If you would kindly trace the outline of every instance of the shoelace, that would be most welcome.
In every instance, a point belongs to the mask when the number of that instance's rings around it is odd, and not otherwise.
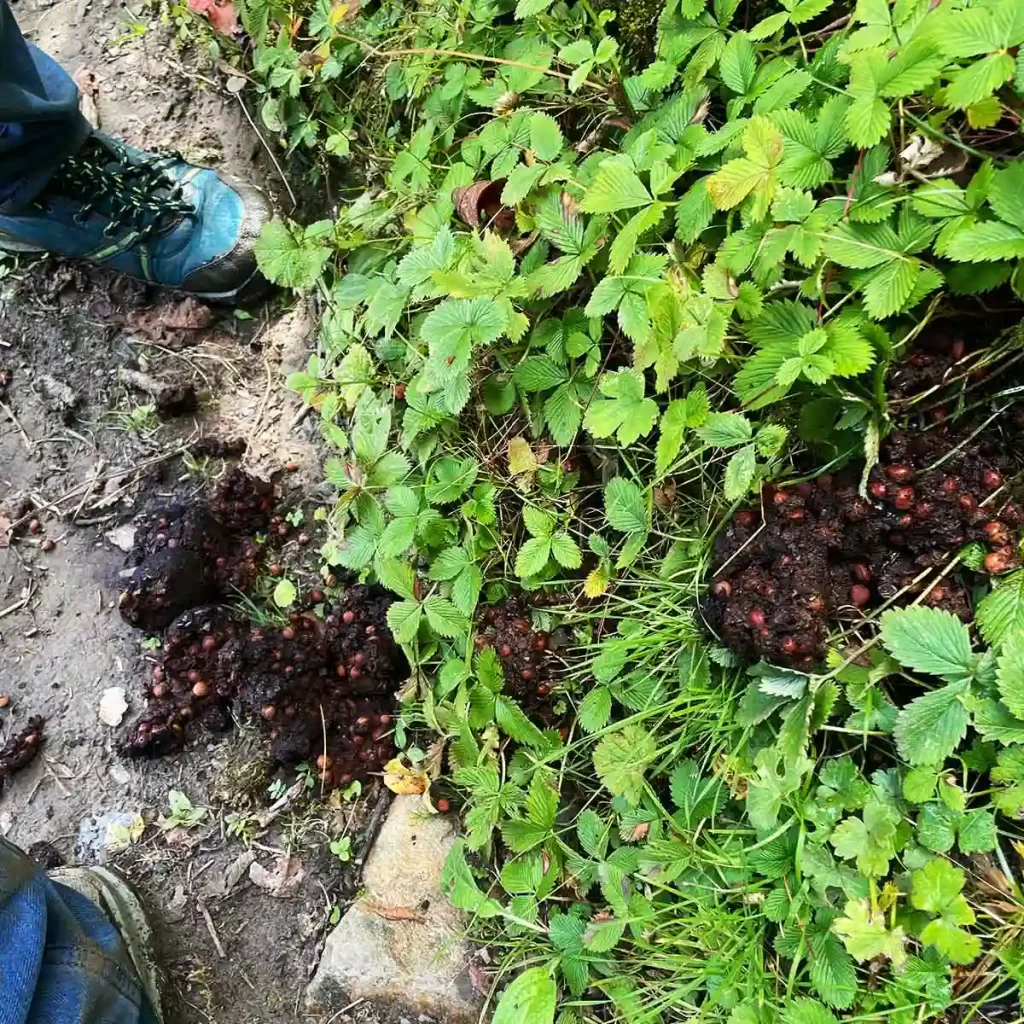
[[[169,160],[181,159],[177,153],[148,154],[140,158],[130,159],[127,153],[93,139],[82,150],[65,160],[40,197],[44,205],[47,195],[58,195],[80,202],[75,218],[81,221],[96,211],[108,218],[102,234],[110,238],[122,229],[137,233],[134,242],[140,242],[160,232],[174,220],[194,213],[194,206],[184,198],[182,187],[163,167]]]

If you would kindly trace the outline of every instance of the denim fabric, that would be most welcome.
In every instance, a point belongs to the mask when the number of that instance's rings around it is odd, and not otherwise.
[[[28,202],[40,192],[63,159],[82,145],[91,130],[78,109],[78,91],[69,76],[50,58],[25,42],[6,0],[0,0],[0,211],[9,213]]]
[[[0,842],[0,1024],[145,1024],[153,1019],[148,1009],[142,1010],[145,999],[133,966],[116,928],[97,906],[78,893],[50,881],[35,863],[4,839]]]

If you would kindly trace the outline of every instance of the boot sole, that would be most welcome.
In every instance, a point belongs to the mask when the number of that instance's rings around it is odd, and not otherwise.
[[[270,285],[258,270],[234,290],[222,293],[186,292],[181,293],[218,305],[241,305],[255,303],[269,291]],[[18,241],[0,233],[0,252],[5,252],[30,255],[44,255],[49,251],[40,247]],[[124,274],[126,276],[152,286],[175,291],[182,291],[174,286],[160,284],[134,275]],[[94,263],[93,266],[102,266],[102,263]]]

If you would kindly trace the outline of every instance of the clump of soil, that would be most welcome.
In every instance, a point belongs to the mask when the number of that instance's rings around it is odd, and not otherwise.
[[[554,677],[554,667],[548,653],[551,643],[550,634],[535,630],[531,624],[529,605],[523,597],[515,596],[498,605],[488,607],[483,613],[484,629],[476,638],[477,648],[493,647],[502,663],[506,691],[516,698],[526,712],[535,712],[549,706]]]
[[[394,754],[391,730],[394,695],[410,668],[386,625],[386,613],[392,599],[382,588],[359,585],[349,588],[321,621],[313,613],[295,614],[284,628],[255,624],[222,608],[198,607],[183,614],[168,628],[149,688],[147,708],[122,748],[132,756],[155,756],[181,748],[190,727],[197,722],[216,732],[229,729],[234,715],[256,722],[269,737],[272,759],[285,765],[314,760],[325,785],[340,784],[378,772]]]
[[[984,572],[1000,573],[1019,566],[1015,540],[1024,515],[1009,499],[1005,485],[1014,466],[1005,440],[983,432],[976,437],[941,418],[927,430],[893,432],[883,445],[878,463],[871,469],[866,498],[858,495],[859,474],[826,475],[790,488],[767,487],[762,493],[762,511],[739,510],[716,541],[713,579],[705,609],[705,619],[726,645],[747,660],[762,659],[803,670],[813,669],[825,655],[830,621],[861,618],[864,610],[893,599],[909,602],[928,589],[924,602],[970,620],[972,612],[968,582],[959,569],[938,578],[951,553],[971,541],[985,545]],[[896,388],[932,386],[955,357],[964,355],[959,351],[926,352],[924,361],[913,356],[894,373]],[[1020,408],[1010,411],[1014,426],[1019,426]]]
[[[45,720],[41,717],[34,715],[20,732],[10,737],[4,746],[0,749],[0,784],[12,774],[28,765],[38,753],[43,743]]]
[[[136,525],[136,538],[131,560],[135,568],[119,600],[121,615],[132,625],[150,631],[162,630],[187,609],[216,600],[232,588],[247,593],[258,575],[264,549],[251,538],[267,530],[275,500],[272,487],[236,469],[225,477],[207,503],[173,503],[141,516]]]

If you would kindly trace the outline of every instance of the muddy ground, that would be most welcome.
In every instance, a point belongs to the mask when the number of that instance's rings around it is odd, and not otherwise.
[[[124,760],[115,750],[124,730],[103,724],[98,716],[103,691],[118,686],[127,694],[126,726],[141,710],[153,653],[145,635],[123,622],[116,606],[134,516],[160,495],[204,490],[233,464],[220,458],[182,457],[180,451],[202,437],[247,441],[246,466],[301,503],[316,502],[320,459],[313,425],[301,419],[299,403],[279,390],[284,374],[303,365],[313,329],[311,316],[270,303],[248,320],[160,302],[162,296],[102,272],[73,269],[51,261],[0,265],[0,511],[14,519],[29,514],[9,545],[0,544],[0,697],[10,697],[0,716],[0,737],[6,739],[36,713],[48,719],[43,754],[5,786],[0,797],[0,833],[23,847],[46,841],[67,864],[105,860],[122,867],[138,885],[154,914],[168,981],[168,1020],[176,1022],[312,1022],[300,1002],[334,907],[343,907],[358,885],[358,874],[331,855],[328,841],[348,832],[356,846],[378,800],[374,783],[361,801],[333,805],[300,795],[264,827],[247,818],[251,844],[228,834],[228,815],[267,812],[265,749],[247,729],[216,737],[199,732],[184,753],[157,760]],[[142,148],[170,147],[282,192],[282,183],[266,173],[264,150],[234,96],[184,69],[150,9],[129,10],[110,0],[17,1],[13,10],[28,35],[73,71],[90,73],[100,127]],[[200,399],[196,412],[162,423],[151,410],[152,398],[124,379],[123,369],[193,383]],[[163,830],[153,824],[175,789],[207,812],[195,827]],[[250,880],[246,851],[271,875],[263,889]],[[110,840],[127,840],[137,814],[147,823],[143,834],[118,851]],[[357,1006],[335,1020],[377,1021],[378,1017]],[[107,827],[120,814],[123,827]]]

